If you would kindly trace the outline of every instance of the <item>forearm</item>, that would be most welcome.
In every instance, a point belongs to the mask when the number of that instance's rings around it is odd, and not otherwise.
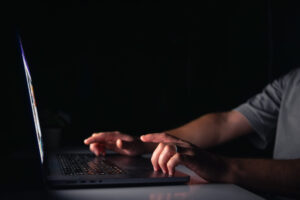
[[[257,159],[228,159],[228,171],[227,175],[223,181],[229,183],[233,183],[251,189],[258,191],[262,191],[280,195],[292,196],[296,197],[300,197],[300,159],[292,160],[279,160]]]
[[[247,120],[239,113],[235,111],[228,112],[216,113],[207,114],[192,121],[178,128],[172,130],[166,131],[171,135],[190,142],[201,148],[206,148],[210,147],[215,146],[222,143],[246,133],[250,132],[251,128]]]

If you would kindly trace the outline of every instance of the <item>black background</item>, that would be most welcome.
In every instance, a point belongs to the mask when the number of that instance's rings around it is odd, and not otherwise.
[[[12,2],[8,9],[9,13],[5,18],[8,22],[7,34],[3,37],[5,46],[5,63],[2,67],[5,93],[9,94],[3,110],[9,107],[9,112],[5,113],[5,118],[9,120],[2,125],[7,128],[3,133],[5,152],[31,151],[32,126],[24,83],[24,77],[15,41],[15,30],[20,33],[29,65],[31,71],[43,128],[63,127],[62,145],[81,145],[84,138],[97,131],[119,130],[129,134],[136,135],[165,130],[179,126],[205,113],[229,110],[237,106],[262,89],[270,81],[296,67],[300,61],[298,54],[299,50],[299,3],[295,1],[272,1],[268,0],[242,1],[233,0],[227,1],[216,0],[175,2],[133,1],[128,2],[118,1],[76,1]],[[244,140],[227,146],[225,151],[237,153],[250,150]],[[70,116],[71,122],[61,124],[60,112]]]

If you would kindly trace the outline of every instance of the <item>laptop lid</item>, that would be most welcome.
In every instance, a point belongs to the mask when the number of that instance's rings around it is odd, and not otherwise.
[[[38,113],[37,106],[35,98],[33,84],[32,85],[32,80],[29,68],[28,63],[26,59],[22,42],[22,41],[19,35],[18,37],[18,41],[19,49],[22,61],[22,63],[24,70],[26,82],[28,93],[33,120],[36,138],[37,143],[39,152],[39,156],[41,164],[44,165],[45,159],[45,152],[43,140],[42,135],[41,127],[40,125]]]

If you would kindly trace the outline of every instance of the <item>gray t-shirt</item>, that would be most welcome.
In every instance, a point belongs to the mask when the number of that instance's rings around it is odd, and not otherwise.
[[[256,133],[249,135],[251,142],[257,147],[263,149],[268,145],[271,140],[275,139],[273,158],[278,159],[295,159],[300,158],[300,68],[298,68],[267,85],[262,92],[249,99],[248,101],[234,109],[245,116],[248,120]]]

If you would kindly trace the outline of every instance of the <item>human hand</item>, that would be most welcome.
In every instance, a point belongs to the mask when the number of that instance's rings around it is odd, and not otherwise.
[[[135,138],[129,135],[121,133],[122,132],[117,131],[113,131],[111,132],[104,132],[96,133],[92,134],[89,138],[85,139],[84,142],[87,146],[88,144],[90,149],[96,156],[102,155],[105,156],[106,149],[114,151],[121,154],[126,155],[133,156],[141,154],[144,152],[144,145],[142,142]]]
[[[221,157],[200,149],[194,145],[186,141],[180,139],[176,137],[170,135],[166,133],[156,133],[144,135],[140,137],[143,142],[148,142],[159,143],[159,144],[152,154],[151,160],[154,170],[157,171],[160,169],[171,176],[175,173],[175,167],[180,164],[184,165],[193,171],[201,177],[209,181],[223,181],[228,172],[228,164],[226,158]]]

